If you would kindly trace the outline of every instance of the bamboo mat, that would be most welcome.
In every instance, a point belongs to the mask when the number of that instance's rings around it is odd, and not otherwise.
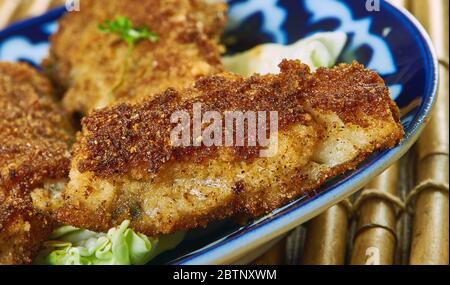
[[[349,264],[449,264],[449,206],[448,193],[449,141],[448,54],[448,22],[449,0],[391,0],[395,5],[404,7],[414,14],[428,31],[434,43],[440,64],[440,80],[438,100],[432,119],[416,146],[398,162],[375,179],[360,192],[350,199],[332,207],[321,215],[295,230],[288,236],[256,260],[252,264],[328,264],[332,265]],[[38,15],[55,6],[63,4],[65,0],[0,0],[0,29],[13,22],[29,17]]]

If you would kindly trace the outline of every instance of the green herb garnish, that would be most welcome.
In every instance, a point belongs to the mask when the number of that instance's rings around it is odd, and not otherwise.
[[[127,53],[125,57],[120,79],[117,83],[113,85],[112,89],[110,91],[110,96],[114,96],[114,94],[123,84],[125,80],[128,70],[129,60],[136,43],[142,40],[148,40],[152,42],[155,42],[159,40],[159,36],[145,27],[133,27],[132,21],[128,18],[124,16],[117,16],[114,21],[106,20],[102,23],[98,25],[99,31],[105,33],[112,33],[117,35],[121,38],[128,43],[128,49]]]
[[[119,36],[131,46],[133,46],[138,42],[142,40],[148,40],[152,42],[156,42],[159,38],[157,34],[151,31],[145,27],[140,27],[134,28],[131,20],[126,17],[122,16],[118,16],[114,21],[105,20],[104,22],[98,25],[98,29],[102,32],[109,33],[113,33]]]

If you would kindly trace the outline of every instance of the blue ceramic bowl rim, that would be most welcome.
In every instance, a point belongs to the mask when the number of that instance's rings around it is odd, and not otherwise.
[[[59,7],[50,10],[44,14],[42,15],[20,21],[17,22],[0,31],[0,38],[6,37],[8,34],[12,34],[17,31],[20,30],[24,29],[25,27],[39,23],[45,22],[51,19],[57,18],[60,15],[66,11],[64,7]]]
[[[394,6],[386,1],[381,1],[382,8],[397,16],[402,23],[408,26],[416,32],[416,39],[424,48],[426,70],[433,70],[430,81],[426,83],[424,94],[427,95],[414,119],[408,127],[404,140],[395,148],[382,152],[379,158],[374,161],[368,166],[347,180],[339,183],[334,188],[324,192],[309,200],[294,206],[284,214],[254,225],[252,230],[224,240],[219,240],[208,246],[190,254],[186,257],[181,257],[173,262],[173,264],[187,265],[192,264],[212,264],[216,261],[230,256],[230,252],[249,244],[255,248],[273,239],[314,216],[308,213],[323,211],[331,203],[337,203],[349,196],[364,186],[364,181],[379,174],[406,153],[418,138],[429,119],[431,112],[436,101],[436,97],[438,78],[438,63],[431,39],[423,27],[415,17],[403,8]],[[64,6],[52,10],[41,16],[22,21],[12,25],[0,32],[0,37],[4,37],[27,26],[53,19],[64,12]],[[302,221],[295,217],[303,217]]]

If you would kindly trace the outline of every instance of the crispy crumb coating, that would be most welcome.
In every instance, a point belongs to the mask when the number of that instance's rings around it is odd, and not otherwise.
[[[354,168],[369,155],[375,151],[395,146],[403,136],[398,109],[390,98],[388,89],[378,75],[357,63],[339,65],[330,69],[322,68],[312,74],[308,67],[296,61],[282,61],[280,75],[253,76],[247,79],[228,73],[205,77],[197,82],[195,87],[180,91],[168,90],[141,104],[123,104],[95,112],[83,120],[83,128],[75,147],[69,183],[59,203],[47,209],[61,222],[88,229],[104,231],[126,219],[130,219],[133,228],[149,236],[204,226],[213,220],[242,215],[256,217],[275,209],[294,199],[318,188],[329,178]],[[239,110],[258,110],[279,111],[278,151],[275,156],[266,158],[255,156],[255,147],[175,147],[170,142],[170,131],[174,125],[170,123],[170,113],[176,110],[189,110],[194,102],[201,102],[206,110],[226,111]]]
[[[32,189],[67,177],[70,164],[69,144],[73,141],[71,127],[60,109],[54,101],[54,91],[49,81],[32,68],[24,64],[10,63],[0,63],[0,264],[15,264],[30,263],[33,256],[51,229],[51,223],[47,217],[36,212],[33,208],[29,194]]]
[[[220,56],[222,49],[218,41],[226,21],[226,5],[220,1],[214,4],[204,0],[154,0],[150,1],[134,0],[83,0],[81,4],[81,12],[69,13],[59,22],[60,29],[51,39],[50,57],[43,64],[50,76],[65,93],[63,103],[68,111],[86,114],[95,109],[121,102],[137,102],[151,95],[169,88],[189,87],[195,80],[201,76],[222,71]],[[113,21],[117,16],[124,16],[130,19],[135,27],[145,27],[157,33],[160,39],[155,43],[146,40],[140,41],[132,50],[119,36],[109,33],[101,33],[97,26],[105,20]]]
[[[0,265],[31,264],[41,245],[48,237],[53,229],[54,225],[54,221],[44,214],[37,212],[32,206],[30,198],[14,197],[9,197],[8,199],[0,203]]]

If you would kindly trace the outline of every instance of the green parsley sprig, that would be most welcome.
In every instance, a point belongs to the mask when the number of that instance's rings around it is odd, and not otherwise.
[[[112,33],[117,35],[127,42],[130,46],[134,46],[138,42],[142,40],[148,40],[152,42],[158,42],[159,37],[156,33],[151,31],[145,27],[133,27],[132,21],[126,17],[122,16],[118,16],[115,20],[111,21],[110,20],[106,20],[102,23],[98,25],[98,29],[102,32],[107,33]]]

